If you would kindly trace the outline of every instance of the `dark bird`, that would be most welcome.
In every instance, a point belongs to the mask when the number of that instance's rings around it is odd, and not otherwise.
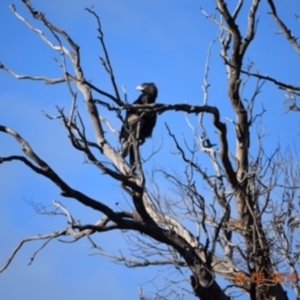
[[[119,139],[122,145],[122,156],[125,157],[129,154],[130,156],[130,164],[133,165],[135,161],[133,143],[135,139],[137,141],[138,145],[142,145],[145,141],[146,138],[151,137],[153,129],[156,123],[156,114],[148,111],[138,111],[133,108],[131,108],[127,111],[125,120],[121,130]],[[154,83],[145,83],[135,88],[143,93],[139,97],[133,104],[148,104],[155,103],[157,96],[158,91]]]

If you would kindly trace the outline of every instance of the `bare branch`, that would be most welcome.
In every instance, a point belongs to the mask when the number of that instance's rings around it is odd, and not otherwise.
[[[43,81],[47,84],[56,84],[64,82],[66,82],[66,79],[62,77],[63,78],[50,78],[42,76],[24,75],[20,75],[11,70],[1,63],[0,64],[0,69],[3,69],[17,79],[23,80],[25,79],[37,81]]]
[[[273,18],[278,25],[281,29],[283,33],[287,39],[291,44],[299,55],[300,55],[300,46],[298,42],[297,44],[297,38],[293,35],[291,31],[279,17],[276,10],[276,7],[273,0],[267,0],[268,3],[271,9],[271,14]]]
[[[111,258],[117,262],[120,262],[125,263],[126,266],[130,268],[143,267],[151,266],[168,265],[174,265],[174,260],[145,260],[141,261],[128,258],[122,255],[117,256],[107,252],[103,250],[100,246],[96,244],[90,236],[87,236],[88,239],[92,245],[92,248],[96,249],[99,253],[94,253],[96,254],[100,254],[107,257]],[[177,261],[175,265],[183,267],[183,266],[187,266],[185,262],[183,261]]]
[[[28,142],[23,139],[18,133],[7,127],[0,125],[0,131],[11,135],[22,145],[22,149],[26,156],[36,163],[40,167],[38,167],[33,164],[27,159],[21,156],[0,157],[0,163],[8,161],[16,160],[21,161],[37,173],[44,176],[49,179],[58,186],[61,190],[61,194],[66,197],[70,197],[76,199],[83,204],[97,210],[101,211],[112,219],[116,221],[120,221],[120,219],[110,208],[103,204],[93,199],[92,199],[78,191],[71,188],[51,169],[49,165],[45,162],[33,151]]]
[[[37,240],[42,240],[47,239],[48,241],[41,247],[36,251],[31,259],[31,262],[28,264],[31,264],[34,259],[35,255],[49,242],[53,239],[66,234],[66,230],[61,230],[63,231],[53,232],[49,234],[35,236],[23,239],[20,242],[17,246],[13,251],[12,253],[5,264],[4,265],[0,270],[0,273],[4,271],[10,264],[14,258],[15,256],[25,243]]]
[[[118,104],[121,105],[122,102],[121,102],[114,74],[112,66],[110,60],[109,56],[104,39],[104,34],[102,30],[101,22],[99,17],[92,9],[86,8],[87,11],[92,14],[96,18],[98,26],[98,31],[99,35],[98,38],[100,41],[103,51],[104,51],[105,59],[101,59],[102,62],[105,68],[110,76],[111,82],[113,86],[115,93],[116,99]]]
[[[32,25],[23,17],[18,14],[16,9],[14,5],[11,5],[10,8],[17,18],[21,20],[27,26],[33,31],[38,34],[43,41],[54,50],[57,51],[66,53],[69,57],[71,56],[70,52],[65,47],[59,46],[54,45],[50,40],[46,38],[43,31],[41,30],[36,28]],[[32,14],[33,17],[37,19],[45,21],[43,23],[47,22],[43,14],[32,9],[31,5],[30,5],[29,1],[25,0],[23,0],[23,1]]]
[[[287,83],[280,81],[270,76],[266,75],[262,75],[258,73],[248,72],[250,71],[241,70],[241,73],[243,73],[251,76],[254,77],[271,82],[279,86],[279,88],[289,91],[300,91],[300,86]]]

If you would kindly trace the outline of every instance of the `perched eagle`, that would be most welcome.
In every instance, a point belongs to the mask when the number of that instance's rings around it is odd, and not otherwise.
[[[120,133],[120,141],[122,145],[122,154],[124,158],[130,153],[130,164],[133,165],[135,161],[135,157],[133,147],[133,140],[135,139],[138,143],[138,145],[142,145],[145,141],[146,138],[151,137],[153,129],[156,123],[156,113],[154,113],[143,111],[138,111],[132,108],[127,111],[125,120]],[[148,104],[155,103],[158,91],[154,83],[143,83],[143,84],[135,88],[143,93],[139,97],[133,104]]]

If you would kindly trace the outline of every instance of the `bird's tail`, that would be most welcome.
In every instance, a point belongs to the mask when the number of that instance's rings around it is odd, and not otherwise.
[[[131,144],[129,147],[129,157],[130,165],[132,166],[134,165],[136,160],[135,157],[135,153],[133,145]]]
[[[130,145],[129,141],[123,140],[121,143],[122,147],[120,151],[122,157],[124,158],[128,155],[129,151]]]
[[[120,151],[121,156],[124,158],[129,154],[129,159],[130,165],[132,165],[133,166],[136,160],[135,155],[134,147],[133,147],[132,143],[126,142],[124,142]]]

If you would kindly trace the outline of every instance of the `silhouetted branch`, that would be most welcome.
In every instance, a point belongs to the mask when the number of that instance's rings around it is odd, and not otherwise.
[[[43,81],[47,84],[56,84],[64,82],[66,82],[66,78],[52,78],[41,76],[25,75],[21,75],[16,73],[4,65],[5,64],[0,63],[0,69],[3,69],[17,79],[22,80],[26,80]]]
[[[294,36],[291,31],[286,25],[279,17],[277,13],[276,7],[273,0],[267,0],[268,3],[271,9],[271,14],[273,18],[278,25],[282,31],[284,35],[294,48],[300,56],[300,46],[297,42],[297,37]]]
[[[110,60],[109,56],[104,39],[104,33],[103,33],[100,19],[96,12],[91,9],[87,8],[85,9],[90,13],[96,18],[98,26],[98,31],[99,35],[98,38],[100,41],[103,51],[104,51],[105,59],[101,58],[101,61],[109,75],[115,92],[116,98],[115,97],[116,102],[120,105],[122,105],[122,102],[120,98],[113,70]]]
[[[61,230],[63,231],[53,232],[49,234],[41,235],[39,235],[23,239],[20,242],[17,246],[13,251],[7,261],[1,269],[0,267],[0,273],[4,271],[10,264],[18,252],[22,247],[25,243],[38,240],[42,240],[46,239],[48,241],[42,245],[34,254],[32,257],[30,262],[29,265],[32,263],[37,253],[48,243],[54,238],[65,235],[67,231],[68,230]]]

